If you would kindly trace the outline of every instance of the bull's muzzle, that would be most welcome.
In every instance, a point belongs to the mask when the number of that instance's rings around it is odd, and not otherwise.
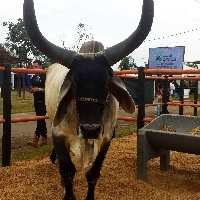
[[[99,136],[102,132],[102,126],[99,124],[80,124],[80,133],[84,139],[98,139]]]

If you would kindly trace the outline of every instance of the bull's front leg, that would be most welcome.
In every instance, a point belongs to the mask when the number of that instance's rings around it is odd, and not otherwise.
[[[86,198],[86,200],[94,200],[94,196],[95,188],[97,182],[100,175],[100,171],[104,160],[110,145],[111,141],[104,141],[102,144],[100,151],[97,156],[91,167],[86,173],[86,177],[88,184],[88,190]]]
[[[63,137],[59,137],[53,136],[53,142],[56,154],[58,159],[59,167],[60,174],[62,179],[62,183],[64,184],[65,190],[65,194],[63,200],[74,200],[76,199],[73,192],[73,181],[76,171],[75,167],[71,160],[71,158],[69,152],[69,148],[66,146],[65,141]]]

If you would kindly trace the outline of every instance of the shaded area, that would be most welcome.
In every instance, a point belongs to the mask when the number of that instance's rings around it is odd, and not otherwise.
[[[134,101],[137,106],[138,104],[138,90],[141,90],[141,88],[138,88],[138,79],[128,78],[121,78],[121,79],[125,85],[127,89]],[[145,95],[144,99],[145,97],[145,104],[152,104],[154,99],[154,80],[145,80],[144,91],[145,89],[144,93]]]

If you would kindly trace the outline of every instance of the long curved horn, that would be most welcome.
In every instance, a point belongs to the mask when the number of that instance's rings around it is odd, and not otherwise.
[[[149,33],[150,32],[153,21],[154,13],[154,4],[153,0],[143,0],[142,16],[141,17],[140,22],[137,28],[128,38],[121,42],[113,46],[106,49],[105,48],[105,52],[109,61],[111,65],[111,66],[130,54],[132,52],[141,45],[144,40],[145,40]]]
[[[37,21],[36,19],[33,0],[24,0],[23,12],[23,16],[26,30],[29,37],[31,41],[36,47],[38,50],[42,52],[42,53],[56,62],[60,63],[61,64],[70,68],[70,64],[73,58],[76,53],[75,51],[68,50],[55,45],[50,42],[43,36],[38,27]]]

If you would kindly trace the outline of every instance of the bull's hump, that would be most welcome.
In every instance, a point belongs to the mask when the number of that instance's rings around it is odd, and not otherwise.
[[[87,43],[83,44],[79,51],[79,53],[96,53],[104,51],[104,47],[101,42],[95,41],[88,41],[90,42],[85,42]]]

